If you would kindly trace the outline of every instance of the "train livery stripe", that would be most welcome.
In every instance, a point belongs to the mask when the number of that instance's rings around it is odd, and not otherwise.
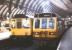
[[[57,50],[61,50],[59,49],[61,45],[61,42],[60,42],[57,48]]]

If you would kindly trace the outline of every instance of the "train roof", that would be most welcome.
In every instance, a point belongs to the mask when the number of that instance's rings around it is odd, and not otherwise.
[[[12,18],[27,18],[29,17],[23,14],[17,14]]]
[[[35,14],[34,17],[56,17],[56,14],[52,13],[37,13],[39,14]]]

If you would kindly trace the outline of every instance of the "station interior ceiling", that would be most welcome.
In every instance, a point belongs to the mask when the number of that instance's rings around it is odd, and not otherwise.
[[[17,14],[23,14],[31,16],[34,16],[35,13],[55,13],[64,17],[70,15],[72,15],[72,0],[0,0],[0,16],[4,17],[8,17],[7,16],[11,17]]]

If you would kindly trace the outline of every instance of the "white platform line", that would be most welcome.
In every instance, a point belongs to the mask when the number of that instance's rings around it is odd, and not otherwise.
[[[60,50],[61,42],[60,42],[56,50]]]

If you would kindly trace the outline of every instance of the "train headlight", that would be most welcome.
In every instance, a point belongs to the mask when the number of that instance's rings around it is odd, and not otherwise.
[[[51,32],[50,31],[49,35],[55,35],[55,33]]]
[[[52,36],[54,33],[51,33]]]
[[[35,35],[36,33],[36,35],[40,33],[36,32]]]
[[[36,35],[39,35],[39,32],[35,32],[32,34]]]

